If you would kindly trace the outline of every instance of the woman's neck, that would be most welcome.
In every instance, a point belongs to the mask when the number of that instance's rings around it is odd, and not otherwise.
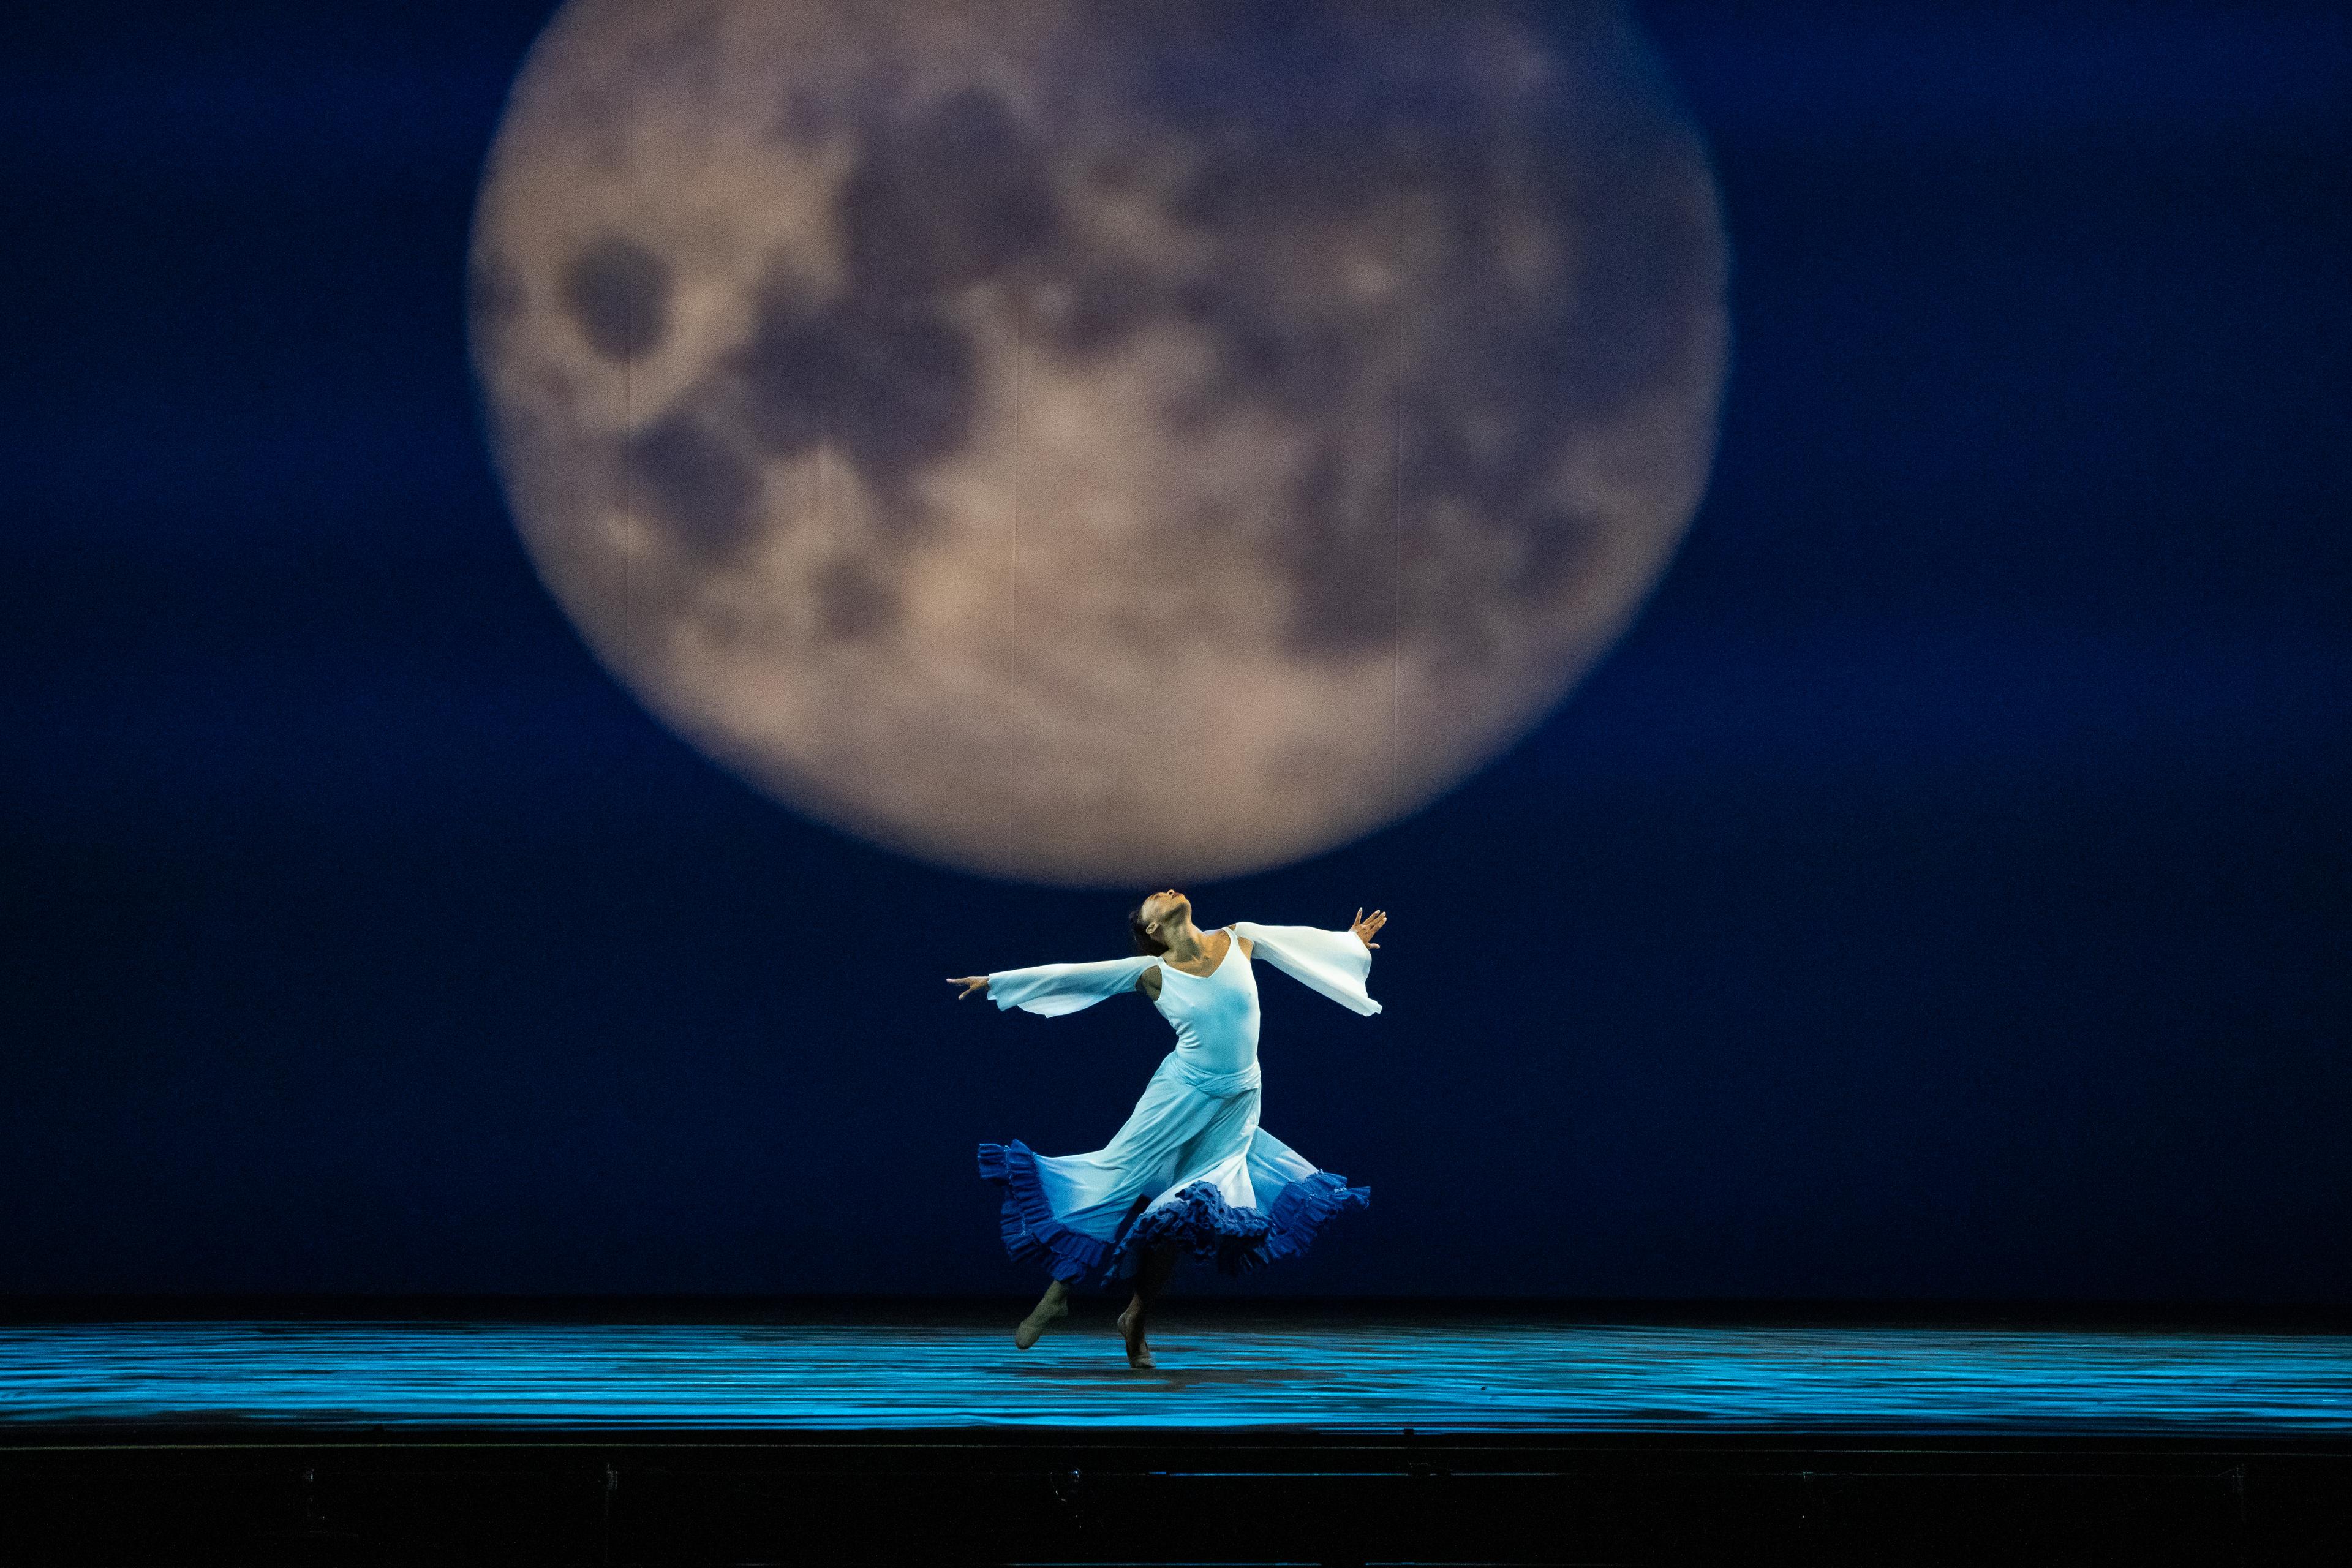
[[[1204,955],[1205,950],[1202,941],[1202,934],[1188,917],[1179,929],[1163,925],[1160,934],[1165,947],[1164,956],[1177,963],[1188,963]]]

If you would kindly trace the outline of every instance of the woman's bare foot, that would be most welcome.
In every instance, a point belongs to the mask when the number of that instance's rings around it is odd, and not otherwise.
[[[1014,1337],[1016,1348],[1024,1350],[1030,1348],[1052,1322],[1067,1315],[1067,1287],[1063,1281],[1055,1280],[1027,1317],[1016,1328]]]
[[[1145,1315],[1139,1301],[1131,1301],[1117,1320],[1125,1345],[1130,1367],[1137,1370],[1155,1370],[1156,1364],[1145,1337]]]

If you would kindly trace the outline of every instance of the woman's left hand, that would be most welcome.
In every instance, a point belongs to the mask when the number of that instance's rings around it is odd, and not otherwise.
[[[1387,917],[1384,911],[1375,910],[1368,918],[1360,907],[1357,910],[1351,929],[1369,949],[1376,949],[1380,944],[1370,939],[1385,923]]]

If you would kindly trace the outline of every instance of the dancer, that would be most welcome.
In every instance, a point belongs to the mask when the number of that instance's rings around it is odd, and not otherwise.
[[[1153,893],[1128,915],[1136,957],[1094,963],[1051,964],[950,979],[960,1000],[975,993],[1044,1016],[1065,1015],[1129,989],[1148,994],[1176,1032],[1176,1046],[1155,1072],[1126,1123],[1104,1150],[1063,1157],[1038,1156],[1023,1142],[979,1144],[980,1173],[1003,1188],[1003,1237],[1014,1258],[1043,1262],[1052,1279],[1043,1298],[1015,1331],[1015,1346],[1025,1349],[1066,1311],[1069,1288],[1134,1278],[1133,1296],[1118,1321],[1131,1367],[1153,1368],[1146,1331],[1149,1309],[1181,1255],[1204,1256],[1231,1274],[1306,1251],[1322,1225],[1345,1207],[1368,1205],[1370,1193],[1315,1166],[1259,1127],[1258,998],[1250,960],[1256,955],[1361,1016],[1381,1011],[1363,989],[1385,912],[1358,913],[1348,931],[1239,922],[1204,933],[1195,925],[1190,900],[1173,889]]]

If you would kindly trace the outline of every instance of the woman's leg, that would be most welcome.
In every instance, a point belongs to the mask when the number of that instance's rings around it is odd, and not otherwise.
[[[1016,1349],[1029,1349],[1054,1321],[1067,1315],[1068,1287],[1062,1279],[1051,1280],[1043,1297],[1028,1315],[1016,1328],[1014,1338]]]
[[[1181,1255],[1177,1247],[1166,1246],[1146,1248],[1139,1271],[1134,1296],[1118,1320],[1131,1366],[1140,1370],[1151,1370],[1156,1364],[1145,1337],[1150,1305],[1158,1297]]]

